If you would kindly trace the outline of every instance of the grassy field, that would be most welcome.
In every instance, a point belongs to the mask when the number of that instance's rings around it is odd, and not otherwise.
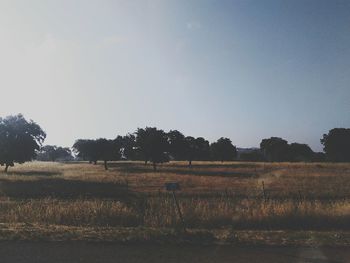
[[[95,165],[84,163],[55,163],[33,162],[15,167],[6,174],[0,172],[0,222],[4,224],[15,224],[48,225],[66,227],[98,228],[125,227],[143,227],[155,229],[181,229],[181,223],[174,207],[173,199],[170,193],[165,191],[164,183],[179,181],[181,188],[177,195],[187,229],[194,231],[198,229],[212,231],[225,229],[231,233],[238,231],[350,231],[350,164],[306,163],[254,163],[232,162],[226,163],[204,162],[195,162],[191,168],[184,162],[173,162],[161,165],[156,173],[153,168],[140,162],[111,162],[109,170],[105,171],[102,163]]]

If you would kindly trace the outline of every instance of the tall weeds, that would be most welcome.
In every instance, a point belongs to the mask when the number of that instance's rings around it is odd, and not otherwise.
[[[186,226],[190,228],[212,228],[231,227],[235,229],[299,229],[303,230],[320,229],[350,229],[350,201],[329,202],[315,201],[305,201],[301,203],[294,200],[275,201],[271,200],[267,202],[261,199],[252,199],[232,200],[225,198],[182,198],[180,202],[180,207],[184,216]],[[150,197],[141,202],[127,205],[121,202],[110,200],[88,200],[80,199],[67,201],[54,199],[46,199],[22,201],[4,201],[0,203],[0,222],[7,222],[11,223],[18,222],[83,226],[139,226],[162,227],[175,227],[181,224],[171,196]]]

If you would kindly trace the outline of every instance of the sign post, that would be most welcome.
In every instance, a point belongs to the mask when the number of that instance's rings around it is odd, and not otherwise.
[[[180,190],[180,186],[179,183],[175,182],[168,182],[170,183],[165,183],[165,186],[166,190],[172,192],[173,199],[179,216],[182,223],[183,228],[184,232],[186,232],[186,228],[185,223],[180,207],[176,196],[175,191]]]

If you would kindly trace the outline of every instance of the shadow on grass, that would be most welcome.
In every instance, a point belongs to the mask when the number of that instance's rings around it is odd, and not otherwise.
[[[23,175],[24,176],[55,176],[62,175],[62,172],[56,171],[11,171],[6,174],[4,173],[6,175],[10,175],[8,176],[14,175],[19,176]]]
[[[238,168],[259,168],[259,165],[255,163],[224,163],[226,162],[220,163],[211,163],[208,161],[209,163],[207,164],[202,164],[192,163],[192,167],[195,168],[204,169],[211,168],[215,169],[216,168],[222,169],[223,168],[237,169]],[[184,168],[188,168],[190,167],[186,164],[171,164],[170,167]]]
[[[197,168],[202,169],[211,168],[215,169],[216,168],[220,169],[225,168],[229,168],[233,169],[238,168],[260,168],[263,163],[227,163],[226,162],[220,163],[213,163],[209,161],[205,164],[201,163],[196,163],[196,161],[195,160],[192,164],[192,168],[196,169]],[[117,162],[109,163],[108,166],[111,167],[132,167],[143,166],[147,167],[151,165],[150,164],[146,165],[140,162],[136,162],[130,161],[125,162],[119,161],[121,162]],[[165,166],[171,168],[190,168],[188,164],[184,163],[171,162],[169,163],[160,164],[160,166]]]
[[[3,180],[5,179],[0,180],[0,193],[6,196],[16,198],[35,198],[50,197],[66,199],[77,198],[119,198],[127,196],[128,192],[128,185],[121,183],[91,182],[75,180],[67,180],[59,178],[54,178],[50,179],[43,179],[23,181],[17,180],[18,181]]]
[[[188,167],[184,166],[183,168],[179,167],[173,167],[164,165],[160,165],[156,168],[158,173],[164,173],[184,175],[207,176],[229,177],[242,178],[247,178],[258,177],[257,173],[245,173],[232,171],[212,170],[200,170],[197,166],[193,167]],[[125,165],[116,164],[110,167],[117,168],[122,171],[128,173],[154,173],[153,168],[149,165],[145,166]]]

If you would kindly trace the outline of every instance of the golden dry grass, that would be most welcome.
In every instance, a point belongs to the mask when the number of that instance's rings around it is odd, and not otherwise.
[[[102,164],[94,165],[86,163],[46,163],[34,162],[14,167],[8,174],[0,173],[0,222],[50,224],[72,226],[128,226],[175,227],[181,224],[174,209],[174,205],[171,195],[164,190],[164,182],[177,181],[181,186],[178,196],[187,227],[194,228],[213,228],[230,227],[237,229],[349,229],[350,209],[350,164],[306,163],[256,163],[234,162],[225,163],[211,162],[195,162],[192,168],[188,167],[186,162],[173,162],[159,166],[158,171],[154,173],[151,166],[146,166],[141,162],[115,162],[110,164],[110,169],[105,171]],[[264,181],[265,195],[262,187]]]
[[[38,180],[58,178],[66,180],[73,180],[85,182],[108,183],[118,183],[127,184],[133,192],[154,193],[164,190],[164,183],[170,181],[176,181],[181,184],[182,194],[210,194],[227,191],[237,194],[246,194],[261,190],[263,180],[267,191],[275,194],[279,192],[280,195],[293,194],[299,195],[299,191],[304,195],[309,196],[313,194],[317,196],[347,196],[350,192],[350,164],[308,163],[255,163],[233,162],[222,163],[214,162],[195,162],[192,168],[188,167],[186,162],[173,162],[159,166],[158,171],[154,173],[151,166],[146,166],[141,162],[115,162],[110,164],[110,169],[106,172],[101,165],[93,165],[86,163],[75,163],[71,164],[43,162],[33,162],[11,168],[9,175],[0,172],[0,180],[26,180]]]

